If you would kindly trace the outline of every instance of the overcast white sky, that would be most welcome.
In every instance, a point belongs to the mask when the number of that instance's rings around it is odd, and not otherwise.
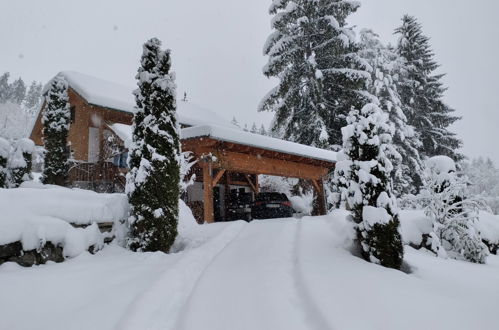
[[[242,122],[268,122],[272,115],[256,113],[257,104],[276,82],[265,78],[260,70],[267,60],[262,55],[262,46],[270,30],[270,16],[266,13],[270,0],[91,0],[81,1],[59,0],[0,0],[0,73],[9,70],[14,78],[20,76],[27,81],[35,79],[45,82],[60,70],[74,70],[133,86],[142,43],[153,35],[163,41],[164,46],[173,49],[173,62],[180,94],[186,90],[191,101],[216,111],[230,119],[234,115]],[[378,32],[385,41],[395,41],[392,32],[405,12],[415,15],[423,25],[425,33],[430,36],[437,59],[442,65],[441,71],[447,73],[445,81],[449,88],[445,99],[465,118],[453,128],[465,141],[464,153],[472,157],[480,155],[490,156],[499,164],[499,149],[496,142],[499,138],[499,67],[497,63],[499,56],[499,19],[499,0],[361,0],[362,8],[349,20],[359,28],[368,27]]]

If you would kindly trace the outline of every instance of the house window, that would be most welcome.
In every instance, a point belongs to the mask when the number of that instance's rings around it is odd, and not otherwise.
[[[120,168],[127,168],[127,166],[128,152],[124,152],[114,156],[113,160],[113,164],[116,166]]]
[[[75,119],[75,106],[71,106],[70,109],[70,123],[74,123]]]

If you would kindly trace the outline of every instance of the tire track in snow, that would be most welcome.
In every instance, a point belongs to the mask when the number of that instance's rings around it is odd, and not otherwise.
[[[301,247],[302,233],[302,228],[303,224],[302,219],[298,219],[296,225],[294,251],[293,250],[294,259],[293,265],[294,279],[297,293],[300,296],[306,318],[315,330],[331,330],[334,328],[328,324],[327,318],[323,314],[313,298],[309,289],[308,288],[304,275],[304,268],[301,262],[300,257],[302,251]],[[309,239],[314,239],[310,237]]]
[[[160,275],[156,281],[152,283],[148,290],[141,294],[127,310],[120,322],[115,328],[117,330],[174,329],[179,314],[203,272],[213,261],[243,230],[246,225],[246,222],[239,221],[231,224],[215,237],[199,247],[192,250],[187,251],[186,254]]]
[[[205,269],[205,273],[191,293],[191,297],[184,307],[176,325],[175,330],[196,330],[200,329],[233,330],[281,329],[290,330],[316,329],[311,327],[295,285],[294,274],[294,260],[293,255],[295,239],[296,221],[292,219],[273,219],[264,221],[253,221],[245,229],[225,250],[220,253],[211,265]]]

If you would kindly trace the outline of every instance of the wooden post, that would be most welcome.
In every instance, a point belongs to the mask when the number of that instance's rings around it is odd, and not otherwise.
[[[326,208],[326,204],[324,188],[322,179],[318,179],[320,180],[310,180],[315,189],[316,194],[314,204],[314,215],[326,215],[327,211]]]
[[[204,221],[207,223],[214,223],[214,216],[213,193],[213,185],[212,172],[211,163],[205,162],[207,163],[203,163],[203,185],[204,207]]]

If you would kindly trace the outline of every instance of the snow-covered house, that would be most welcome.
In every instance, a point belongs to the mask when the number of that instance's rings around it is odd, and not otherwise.
[[[322,180],[334,167],[337,155],[333,152],[243,131],[212,111],[194,105],[189,102],[177,101],[177,112],[181,127],[182,151],[192,151],[196,163],[191,171],[196,174],[195,183],[189,187],[185,199],[198,218],[209,222],[230,217],[228,210],[235,199],[249,198],[259,191],[258,175],[263,174],[298,178],[309,180],[315,188],[318,199],[318,213],[325,214],[325,202]],[[70,173],[70,178],[74,185],[95,189],[105,187],[109,190],[119,189],[124,183],[124,175],[126,168],[127,147],[131,137],[134,108],[135,103],[131,88],[76,72],[66,71],[60,73],[67,79],[69,87],[68,93],[71,111],[71,124],[68,138],[74,163]],[[31,133],[31,139],[38,145],[43,145],[41,116],[43,105]]]

